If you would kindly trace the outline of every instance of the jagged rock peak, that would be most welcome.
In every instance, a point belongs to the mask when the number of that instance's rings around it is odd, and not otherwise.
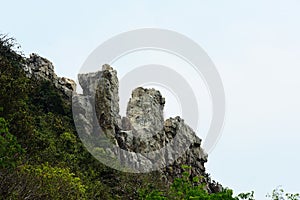
[[[159,91],[154,89],[150,89],[139,87],[134,89],[132,93],[131,97],[128,103],[126,116],[129,120],[132,128],[140,137],[145,138],[151,137],[151,136],[156,134],[163,129],[164,120],[163,111],[165,100]]]
[[[115,134],[121,129],[121,117],[119,114],[119,84],[117,76],[117,72],[113,68],[106,64],[102,66],[102,71],[100,79],[94,81],[96,89],[95,92],[95,105],[96,113],[100,126],[105,130],[107,135],[112,138],[115,138]]]
[[[158,90],[139,87],[133,90],[127,106],[126,116],[121,119],[119,112],[119,97],[118,95],[119,83],[116,70],[107,64],[102,66],[102,71],[91,73],[78,75],[79,82],[83,90],[83,96],[82,101],[88,100],[94,103],[90,104],[80,103],[87,105],[91,105],[95,104],[96,120],[100,126],[103,133],[111,139],[115,145],[130,153],[126,154],[117,151],[111,153],[116,155],[121,160],[129,165],[134,164],[137,170],[143,172],[152,166],[166,166],[159,169],[161,173],[165,175],[166,179],[169,183],[176,177],[180,176],[182,172],[181,165],[188,165],[192,167],[191,172],[192,176],[204,176],[204,182],[208,183],[208,191],[222,190],[221,186],[212,182],[206,172],[204,164],[207,162],[207,155],[201,147],[201,139],[197,137],[194,131],[180,117],[170,118],[164,121],[163,111],[165,103],[165,99]],[[173,147],[163,150],[159,156],[151,153],[162,149],[168,145],[173,145]],[[84,112],[80,115],[84,118],[86,116]],[[82,118],[83,122],[89,121]],[[94,109],[90,107],[88,110]],[[92,128],[92,124],[88,126]],[[183,150],[180,153],[179,149]]]
[[[139,87],[135,89],[134,89],[131,96],[133,98],[141,98],[143,96],[147,95],[152,99],[158,104],[162,106],[162,110],[165,104],[165,98],[163,98],[160,92],[161,91],[156,90],[153,88],[150,89],[146,88]]]
[[[106,64],[105,64],[103,65],[102,66],[102,70],[101,70],[94,72],[84,73],[78,74],[78,79],[79,83],[82,88],[83,92],[83,96],[84,95],[94,96],[97,88],[99,85],[99,81],[104,80],[105,80],[118,87],[118,84],[117,71],[113,69],[110,65]]]
[[[32,54],[27,58],[23,68],[28,77],[52,82],[57,89],[63,92],[66,96],[71,98],[73,94],[73,109],[77,109],[78,116],[86,137],[93,137],[98,135],[98,126],[114,143],[114,145],[132,153],[125,155],[118,151],[110,153],[120,156],[118,157],[125,162],[132,163],[137,163],[137,170],[145,172],[144,168],[150,168],[156,164],[166,167],[159,169],[169,183],[176,177],[180,176],[183,164],[192,166],[191,173],[194,176],[202,176],[207,184],[207,190],[210,192],[222,191],[222,186],[210,179],[205,170],[204,164],[207,162],[207,155],[201,147],[201,139],[197,137],[194,131],[179,117],[171,118],[164,121],[163,111],[165,103],[165,99],[158,90],[139,87],[134,90],[128,103],[126,116],[121,119],[119,112],[119,82],[117,76],[117,71],[107,64],[103,65],[101,71],[78,75],[78,79],[83,91],[83,95],[76,94],[76,85],[73,80],[63,77],[58,77],[54,71],[54,65],[48,60],[36,54]],[[143,156],[145,153],[154,152],[161,149],[175,140],[175,147],[183,149],[187,147],[185,152],[179,153],[176,148],[165,150],[159,157]],[[97,147],[97,141],[95,141],[94,147]],[[169,161],[172,161],[171,165]]]
[[[102,65],[102,71],[109,70],[117,72],[110,66],[111,65],[106,64]]]
[[[65,77],[58,77],[55,73],[53,63],[48,60],[47,59],[40,56],[38,54],[32,53],[28,59],[27,57],[25,64],[23,68],[27,76],[27,77],[31,78],[33,77],[39,80],[46,80],[52,82],[56,88],[63,92],[66,96],[70,98],[72,95],[72,93],[76,91],[76,85],[75,81]]]

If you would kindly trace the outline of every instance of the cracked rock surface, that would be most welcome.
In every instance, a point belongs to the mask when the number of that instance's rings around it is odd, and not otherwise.
[[[206,183],[208,192],[218,192],[222,190],[222,186],[211,179],[206,172],[204,164],[207,162],[207,155],[201,147],[201,139],[197,137],[194,131],[179,117],[164,119],[163,110],[166,103],[160,92],[158,90],[139,87],[133,90],[127,106],[126,116],[121,117],[119,113],[119,81],[117,77],[117,72],[110,66],[106,64],[102,66],[102,70],[96,72],[78,75],[78,81],[83,90],[83,94],[76,94],[76,85],[73,80],[63,77],[59,77],[55,74],[53,64],[48,60],[36,54],[31,54],[29,58],[26,58],[23,68],[27,76],[39,80],[45,80],[49,81],[69,99],[72,99],[73,111],[76,115],[74,121],[80,122],[76,126],[77,131],[81,138],[87,141],[91,146],[86,146],[95,157],[106,155],[110,155],[118,159],[120,163],[139,170],[143,172],[151,171],[152,166],[156,166],[168,183],[172,182],[174,178],[178,177],[183,173],[182,165],[187,165],[191,166],[190,172],[192,176],[200,176],[202,181]],[[102,140],[104,134],[108,140]],[[115,148],[108,148],[111,146]]]
[[[170,118],[164,121],[163,112],[164,106],[166,102],[158,90],[139,87],[133,91],[128,103],[126,115],[121,118],[119,111],[119,98],[118,94],[119,84],[116,71],[108,65],[103,65],[102,70],[94,73],[82,74],[78,74],[79,83],[83,90],[83,95],[76,95],[72,97],[78,105],[90,107],[84,111],[78,110],[82,123],[87,135],[97,135],[100,127],[102,133],[109,138],[110,142],[118,148],[108,150],[104,149],[119,158],[122,162],[140,169],[149,168],[153,165],[163,167],[159,169],[168,182],[181,175],[182,171],[181,165],[187,165],[191,166],[191,175],[204,177],[202,181],[207,183],[207,190],[210,192],[217,192],[222,189],[221,185],[211,180],[205,170],[204,164],[207,162],[207,155],[201,147],[201,139],[197,137],[194,131],[180,117]],[[95,115],[88,114],[88,111],[94,111]],[[94,127],[98,124],[98,128]]]
[[[46,80],[52,82],[57,89],[58,89],[69,98],[71,98],[74,91],[76,91],[76,85],[75,81],[65,77],[58,77],[55,73],[53,63],[48,60],[36,54],[32,53],[29,58],[26,58],[25,64],[23,68],[27,76],[27,77],[31,78],[33,77],[39,80],[39,79]]]

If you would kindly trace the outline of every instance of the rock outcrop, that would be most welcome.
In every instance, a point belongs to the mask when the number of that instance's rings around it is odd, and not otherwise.
[[[71,98],[72,96],[72,92],[77,90],[76,89],[76,83],[72,80],[68,78],[63,77],[59,77],[55,74],[53,65],[50,61],[45,58],[39,56],[39,55],[32,53],[34,54],[30,54],[30,57],[26,59],[25,65],[23,67],[24,70],[27,76],[27,77],[31,78],[33,77],[39,80],[46,80],[52,82],[55,86],[58,89],[64,94],[68,97]]]
[[[201,139],[197,137],[194,131],[179,117],[171,118],[164,120],[163,110],[166,102],[158,90],[139,87],[134,90],[128,103],[126,116],[121,117],[119,113],[119,82],[117,76],[117,72],[110,66],[106,64],[102,66],[102,70],[97,72],[78,75],[79,83],[83,90],[83,94],[76,94],[76,85],[73,80],[63,77],[59,77],[55,74],[53,64],[48,60],[35,54],[31,54],[25,61],[23,68],[28,77],[52,82],[55,87],[62,92],[66,99],[72,100],[73,114],[76,113],[74,120],[78,134],[80,135],[81,139],[87,141],[86,148],[97,158],[107,157],[107,164],[111,162],[115,165],[114,159],[117,158],[120,165],[125,165],[129,168],[136,169],[132,172],[148,172],[154,169],[160,171],[167,183],[171,183],[175,177],[179,177],[182,173],[182,165],[186,165],[191,166],[190,173],[194,176],[200,176],[202,182],[206,183],[208,192],[212,193],[222,191],[222,186],[211,180],[205,169],[204,165],[207,161],[207,155],[201,147]]]
[[[154,89],[148,89],[139,87],[134,90],[128,103],[126,116],[121,117],[119,113],[119,83],[116,71],[108,65],[103,65],[102,70],[97,72],[78,75],[79,83],[83,90],[83,94],[76,94],[76,85],[74,81],[70,79],[57,76],[54,71],[54,66],[50,61],[35,54],[31,54],[23,67],[25,72],[28,77],[52,82],[56,88],[62,92],[67,98],[72,99],[73,111],[76,115],[74,119],[77,130],[81,138],[89,140],[89,145],[86,146],[93,155],[103,157],[103,152],[106,152],[105,156],[111,155],[108,160],[112,157],[120,159],[120,163],[138,170],[144,173],[153,169],[159,170],[168,183],[172,182],[174,178],[180,176],[183,170],[181,165],[186,165],[191,166],[190,173],[194,176],[201,176],[201,180],[206,183],[208,192],[217,192],[222,189],[221,185],[212,181],[206,172],[204,164],[207,162],[207,155],[201,147],[201,139],[197,137],[194,131],[180,117],[170,118],[164,121],[163,112],[165,101],[160,92]],[[104,143],[111,143],[108,145],[102,143],[103,133],[108,140],[104,140]]]
[[[78,110],[82,127],[87,135],[97,135],[100,129],[95,127],[95,123],[99,125],[101,130],[109,139],[116,148],[107,148],[103,150],[109,152],[116,157],[129,166],[146,171],[144,168],[151,168],[151,166],[164,166],[159,169],[169,183],[182,173],[182,165],[187,165],[191,166],[191,174],[194,176],[201,176],[203,182],[207,182],[207,190],[210,192],[218,192],[223,188],[211,180],[205,170],[204,164],[207,162],[207,155],[201,147],[201,139],[197,137],[194,131],[179,117],[171,118],[164,121],[163,112],[165,101],[160,92],[154,89],[148,89],[139,87],[134,90],[128,103],[126,116],[122,118],[119,114],[118,80],[116,71],[108,65],[104,65],[100,71],[94,73],[82,74],[78,74],[79,83],[83,90],[83,95],[77,95],[73,96],[73,104],[76,108],[82,106],[90,107],[83,111]],[[91,116],[88,112],[93,111],[95,114]],[[93,148],[98,146],[92,143]]]

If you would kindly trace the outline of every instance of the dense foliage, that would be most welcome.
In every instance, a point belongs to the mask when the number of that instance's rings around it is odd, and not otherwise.
[[[35,80],[34,78],[27,78],[22,67],[26,62],[22,54],[18,52],[18,48],[13,39],[0,35],[0,199],[134,199],[138,198],[137,190],[148,183],[154,182],[159,185],[158,177],[151,175],[125,174],[109,168],[97,161],[84,147],[76,133],[71,112],[71,102],[61,92],[57,90],[51,82]]]
[[[232,197],[233,193],[232,190],[228,189],[224,189],[222,192],[210,194],[207,192],[206,185],[201,183],[201,177],[193,177],[192,180],[188,171],[188,169],[191,167],[185,166],[182,167],[186,170],[183,173],[181,178],[176,178],[173,183],[168,190],[164,191],[144,189],[140,190],[140,198],[143,199],[148,200],[155,199],[159,200],[170,199],[178,200],[191,199],[197,199],[202,200],[200,199],[219,200],[238,200],[238,198],[234,198]]]
[[[0,199],[103,199],[183,199],[210,199],[214,200],[221,199],[253,199],[253,193],[242,194],[234,198],[231,190],[227,189],[220,193],[214,194],[208,194],[205,189],[205,185],[199,184],[200,177],[191,179],[186,171],[180,179],[175,179],[169,189],[161,180],[159,174],[131,174],[118,172],[105,166],[92,157],[82,144],[76,133],[72,119],[70,99],[66,99],[64,95],[54,87],[53,83],[32,78],[27,78],[22,67],[26,61],[13,39],[0,34]],[[283,191],[275,190],[269,198],[282,199]],[[297,199],[299,195],[288,194],[287,199]]]
[[[218,193],[208,194],[205,184],[201,183],[201,177],[191,177],[189,172],[190,166],[182,166],[185,171],[183,173],[181,178],[176,178],[170,187],[166,190],[160,190],[154,189],[151,186],[146,189],[139,190],[140,199],[145,200],[193,200],[251,200],[255,200],[253,191],[248,193],[241,193],[234,197],[232,190],[226,188],[222,191]],[[285,193],[282,188],[274,189],[271,195],[267,195],[265,196],[273,200],[300,200],[300,194],[295,194]]]

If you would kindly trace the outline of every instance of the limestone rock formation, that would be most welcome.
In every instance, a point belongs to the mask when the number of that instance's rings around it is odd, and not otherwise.
[[[27,76],[31,78],[33,77],[39,80],[46,80],[52,82],[58,90],[59,89],[64,94],[68,97],[71,98],[72,96],[72,92],[77,90],[76,89],[76,83],[72,80],[68,78],[63,77],[59,77],[55,74],[53,65],[50,61],[45,58],[39,56],[39,55],[32,53],[34,54],[30,54],[30,57],[26,59],[26,63],[23,67],[24,70]]]
[[[112,69],[109,65],[103,65],[102,70],[94,73],[83,74],[79,74],[78,77],[79,83],[83,90],[83,96],[88,98],[91,103],[96,106],[91,109],[95,109],[97,117],[98,122],[101,127],[110,138],[110,139],[115,140],[115,134],[121,130],[121,118],[119,114],[119,106],[118,85],[118,81],[116,71]],[[77,101],[80,102],[79,99],[83,97],[77,96]],[[85,99],[81,100],[81,104],[84,104]]]
[[[201,139],[197,137],[194,131],[179,117],[171,118],[164,121],[163,112],[165,101],[160,92],[154,89],[148,89],[139,87],[134,90],[128,103],[126,116],[121,119],[119,112],[118,80],[116,71],[108,65],[104,65],[100,71],[94,73],[82,74],[78,74],[79,83],[83,90],[83,95],[78,95],[73,97],[78,104],[86,106],[95,106],[86,110],[95,110],[95,116],[89,116],[86,112],[81,114],[83,124],[86,123],[83,128],[87,128],[87,134],[97,134],[97,129],[93,128],[97,122],[105,134],[113,144],[128,152],[125,156],[124,151],[113,149],[105,149],[116,156],[127,164],[137,160],[135,168],[146,168],[152,165],[159,165],[164,167],[159,169],[170,183],[174,177],[178,177],[182,172],[182,164],[191,166],[191,174],[194,176],[199,176],[203,177],[203,181],[207,183],[209,192],[219,192],[222,188],[220,185],[210,180],[205,170],[204,164],[207,162],[207,155],[201,147]],[[160,151],[159,157],[154,152]],[[88,118],[93,118],[93,120],[85,120]],[[89,103],[84,102],[89,100]],[[166,146],[171,148],[165,148]]]
[[[163,112],[165,101],[160,92],[154,89],[148,89],[139,87],[134,90],[128,103],[126,116],[121,117],[119,113],[119,82],[117,77],[117,73],[110,65],[103,65],[102,70],[97,72],[78,75],[79,83],[83,90],[83,94],[76,94],[76,85],[74,81],[70,79],[57,76],[54,71],[54,66],[50,61],[35,54],[31,54],[23,67],[28,77],[49,81],[68,98],[72,98],[73,110],[77,115],[75,121],[80,121],[79,126],[75,126],[78,130],[85,135],[79,135],[91,141],[91,152],[95,149],[105,152],[119,158],[122,164],[135,168],[141,171],[147,171],[152,169],[152,166],[163,166],[159,170],[168,183],[172,182],[173,178],[180,176],[182,172],[182,165],[187,165],[191,166],[191,172],[192,176],[201,176],[203,182],[207,183],[207,190],[210,192],[217,192],[222,189],[221,185],[212,181],[206,172],[204,164],[207,162],[207,155],[201,147],[201,139],[197,137],[194,131],[179,117],[171,118],[164,120]],[[113,146],[118,148],[107,148],[101,144],[99,150],[98,146],[101,141],[97,139],[101,134],[105,134],[109,141]]]
[[[146,89],[139,87],[132,92],[132,98],[130,98],[127,109],[127,117],[129,120],[133,130],[141,137],[148,138],[146,137],[151,137],[153,133],[156,133],[162,130],[164,124],[163,111],[165,100],[161,95],[160,92],[153,89]]]

